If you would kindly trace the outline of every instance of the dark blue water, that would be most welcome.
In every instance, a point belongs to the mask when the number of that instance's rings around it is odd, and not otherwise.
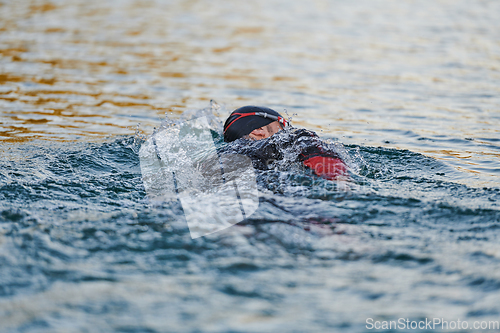
[[[50,143],[40,141],[8,146],[0,162],[0,325],[4,332],[245,332],[365,331],[365,319],[385,320],[435,318],[454,320],[498,320],[500,316],[500,188],[474,188],[449,181],[455,170],[437,160],[410,151],[352,145],[345,146],[353,167],[349,189],[330,186],[328,181],[317,179],[313,186],[294,188],[294,179],[309,175],[259,172],[260,208],[247,220],[224,231],[192,240],[178,203],[150,206],[141,179],[137,137],[120,137],[101,142]]]

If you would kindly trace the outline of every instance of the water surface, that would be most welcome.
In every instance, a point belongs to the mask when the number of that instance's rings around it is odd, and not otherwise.
[[[500,4],[495,1],[312,1],[256,1],[250,3],[219,1],[0,1],[0,318],[3,331],[234,332],[364,331],[367,317],[381,320],[444,318],[451,320],[499,320],[500,260],[499,234],[500,212],[499,124],[500,112]],[[174,119],[207,107],[212,98],[223,106],[217,110],[222,121],[232,109],[248,104],[266,105],[282,112],[286,109],[294,125],[315,130],[323,139],[343,143],[352,168],[352,188],[349,192],[330,188],[320,180],[312,187],[298,189],[293,183],[297,174],[261,174],[260,209],[248,220],[224,232],[192,240],[178,204],[149,205],[140,174],[138,151],[142,135],[150,135],[166,116]]]

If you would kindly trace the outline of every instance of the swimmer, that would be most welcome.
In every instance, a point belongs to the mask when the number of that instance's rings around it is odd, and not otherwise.
[[[330,180],[346,179],[347,173],[347,167],[338,154],[329,149],[325,143],[319,139],[316,133],[303,129],[291,129],[284,134],[285,127],[289,126],[284,118],[276,111],[266,107],[254,106],[244,106],[232,112],[225,122],[224,127],[224,141],[229,143],[236,142],[245,144],[238,144],[234,152],[249,156],[254,161],[254,166],[260,169],[265,169],[274,161],[283,159],[282,148],[292,147],[296,152],[295,159],[311,170],[318,176]]]

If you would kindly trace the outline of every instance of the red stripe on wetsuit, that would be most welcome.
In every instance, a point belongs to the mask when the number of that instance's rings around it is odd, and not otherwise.
[[[343,161],[339,158],[328,157],[320,156],[315,156],[305,159],[303,162],[304,165],[309,168],[317,175],[323,178],[330,180],[335,180],[343,176],[347,175],[347,170],[346,166]]]
[[[299,158],[305,166],[311,169],[316,175],[329,180],[335,180],[348,174],[346,165],[335,152],[326,152],[320,146],[312,145],[306,148],[306,152],[300,154]]]

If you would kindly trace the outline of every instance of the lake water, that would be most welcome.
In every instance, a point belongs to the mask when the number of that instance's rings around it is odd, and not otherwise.
[[[433,319],[500,322],[500,19],[500,1],[263,1],[123,1],[0,1],[0,330],[8,332],[293,332],[366,331],[366,320]],[[223,120],[235,108],[250,104],[268,106],[291,117],[293,126],[314,130],[325,140],[342,144],[354,178],[349,192],[327,189],[326,182],[296,192],[290,173],[260,175],[260,209],[246,221],[223,232],[192,240],[179,205],[149,206],[141,175],[138,152],[142,141],[167,117],[174,119],[209,108],[212,99],[221,106],[213,110]],[[273,192],[268,185],[278,179],[285,189]]]

